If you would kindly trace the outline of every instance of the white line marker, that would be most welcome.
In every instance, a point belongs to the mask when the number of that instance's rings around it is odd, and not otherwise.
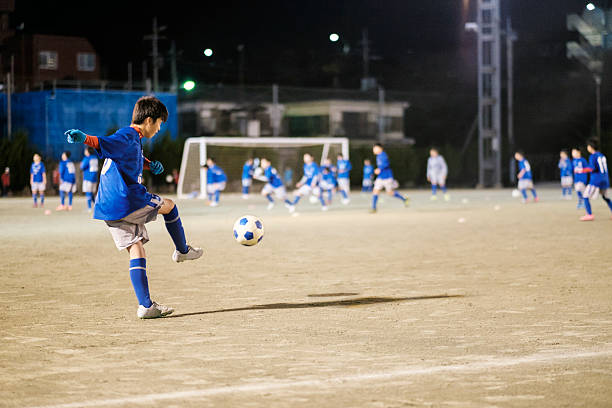
[[[291,388],[314,387],[342,388],[351,386],[350,383],[383,380],[422,375],[428,375],[447,372],[454,373],[484,371],[493,368],[503,368],[521,365],[555,363],[568,360],[585,359],[612,356],[612,349],[595,351],[574,351],[561,354],[541,353],[515,358],[500,358],[483,362],[426,367],[418,366],[397,370],[361,374],[300,381],[270,382],[243,385],[229,386],[164,393],[139,395],[121,398],[85,401],[53,405],[38,406],[32,408],[70,408],[110,406],[130,404],[149,404],[164,400],[176,400],[207,397],[228,394],[267,392]]]

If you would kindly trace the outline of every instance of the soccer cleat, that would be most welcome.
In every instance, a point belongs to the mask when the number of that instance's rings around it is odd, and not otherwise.
[[[35,202],[32,207],[35,208],[39,207],[38,206],[37,202],[36,204]]]
[[[60,204],[60,206],[59,204],[55,211],[65,211],[66,209],[66,207],[65,206]]]
[[[216,207],[220,204],[218,202],[214,201],[210,203],[210,207]]]
[[[450,201],[450,195],[449,193],[445,193],[444,196],[444,200],[446,201]]]
[[[67,211],[72,211],[72,206],[69,205],[67,208]]]
[[[275,204],[274,202],[269,202],[267,206],[267,210],[272,210],[274,208]]]
[[[369,213],[374,214],[377,212],[377,209],[373,208],[370,208],[369,211]]]
[[[594,215],[590,214],[586,214],[580,218],[580,221],[593,221],[594,219]]]
[[[437,200],[437,196],[436,195],[432,195],[430,198],[431,201],[435,201]]]
[[[295,211],[295,206],[293,205],[286,204],[287,209],[288,207],[289,213],[294,213]]]
[[[534,200],[535,203],[538,203],[539,201],[539,197],[535,197]]]
[[[151,306],[147,308],[140,304],[137,311],[137,317],[141,319],[147,319],[158,318],[163,317],[172,313],[173,313],[174,309],[170,307],[157,304],[156,302],[153,302]]]
[[[344,198],[346,199],[342,199],[342,204],[344,205],[348,205],[350,203],[350,199],[348,198]]]
[[[405,198],[404,196],[404,205],[405,207],[409,207],[410,205],[410,198],[406,196]]]
[[[328,211],[328,206],[322,206],[321,210],[324,211]]]
[[[243,194],[242,197],[242,199],[246,200],[249,199],[249,195],[247,194]]]
[[[197,259],[201,257],[203,253],[203,248],[194,248],[188,244],[188,252],[184,254],[175,249],[174,253],[172,255],[172,261],[179,263],[188,260],[193,260]]]

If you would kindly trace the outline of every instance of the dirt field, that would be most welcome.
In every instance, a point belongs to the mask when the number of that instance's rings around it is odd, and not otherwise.
[[[300,216],[292,217],[280,206],[267,213],[264,200],[257,196],[247,203],[236,196],[223,196],[220,208],[205,208],[201,201],[180,201],[179,206],[189,242],[205,247],[204,259],[176,265],[170,259],[173,247],[161,219],[148,226],[152,241],[146,245],[152,299],[176,307],[172,318],[143,321],[136,319],[137,304],[129,278],[127,253],[118,253],[103,222],[91,220],[80,197],[73,212],[45,214],[26,199],[0,199],[0,407],[99,407],[103,406],[208,407],[217,406],[278,407],[612,407],[612,219],[602,201],[594,204],[595,222],[580,224],[574,202],[561,201],[559,189],[541,191],[541,203],[522,205],[508,191],[454,191],[451,203],[429,201],[427,191],[413,192],[413,207],[404,210],[399,201],[386,198],[375,216],[366,212],[370,197],[354,194],[351,206],[334,205],[327,214],[305,201],[298,209]],[[233,241],[231,227],[237,216],[251,213],[262,217],[267,235],[256,248],[241,247]],[[58,199],[47,199],[47,208],[54,209]]]

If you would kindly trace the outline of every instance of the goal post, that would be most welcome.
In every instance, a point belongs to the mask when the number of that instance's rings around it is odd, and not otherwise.
[[[302,138],[270,137],[196,137],[186,139],[181,162],[177,191],[178,199],[191,198],[206,198],[206,174],[203,166],[206,162],[208,157],[214,157],[216,162],[228,173],[228,185],[239,186],[242,166],[247,158],[264,157],[270,159],[279,172],[283,172],[283,168],[279,168],[282,162],[283,167],[299,174],[301,170],[301,155],[306,152],[310,152],[314,157],[321,156],[321,163],[326,159],[340,153],[347,159],[349,158],[349,142],[347,138],[326,138],[308,137]]]

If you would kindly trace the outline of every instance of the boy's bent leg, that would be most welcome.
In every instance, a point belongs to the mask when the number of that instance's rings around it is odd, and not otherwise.
[[[177,207],[171,199],[165,198],[159,211],[164,217],[166,228],[172,239],[176,249],[171,258],[176,262],[181,262],[187,260],[192,260],[200,258],[204,251],[200,248],[194,248],[188,245],[187,245],[184,231]]]

